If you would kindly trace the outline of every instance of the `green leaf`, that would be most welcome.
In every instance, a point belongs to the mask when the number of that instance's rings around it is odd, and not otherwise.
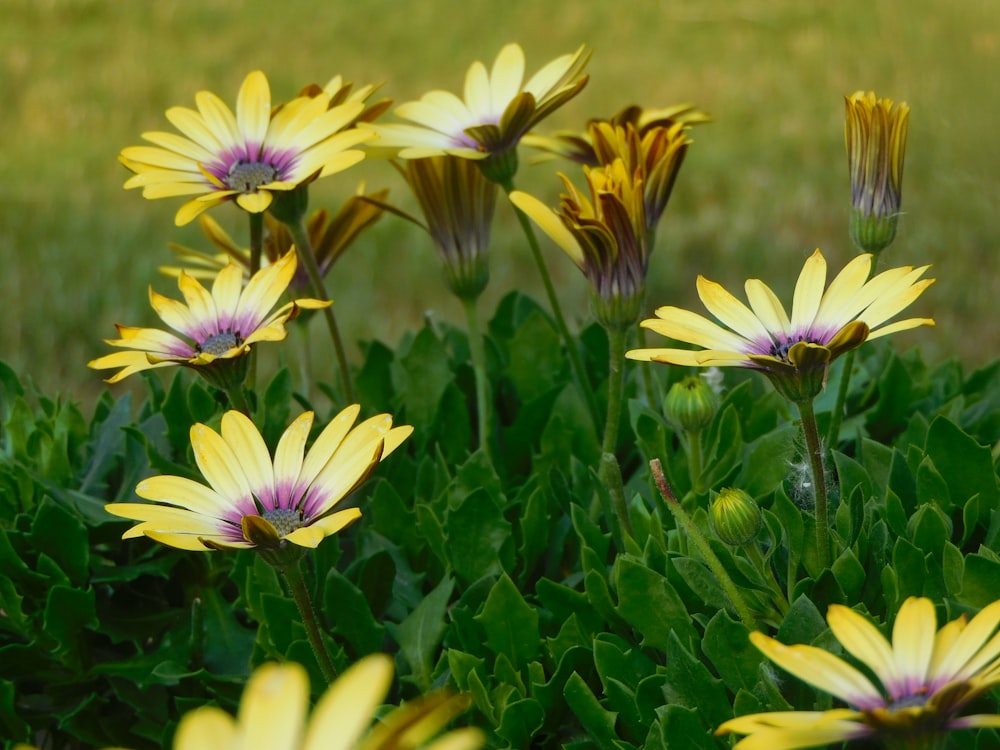
[[[1000,563],[995,558],[984,554],[974,553],[965,557],[961,592],[959,599],[962,603],[978,608],[982,608],[1000,599]]]
[[[493,653],[506,655],[511,662],[519,667],[523,667],[538,655],[540,641],[538,612],[527,604],[509,577],[504,573],[497,581],[490,593],[480,614],[474,617],[482,626],[486,634],[486,645]]]
[[[577,672],[573,672],[565,683],[564,694],[567,703],[591,738],[602,748],[611,748],[618,739],[615,729],[617,714],[604,709],[584,680]]]
[[[677,705],[667,705],[658,713],[662,724],[662,736],[666,741],[668,750],[717,750],[718,744],[711,734],[711,730],[705,727],[703,720],[700,716],[701,712],[695,707],[690,708]]]
[[[55,652],[59,655],[65,657],[78,668],[82,665],[81,649],[85,639],[84,628],[95,629],[100,625],[97,617],[94,591],[90,589],[83,590],[63,585],[55,585],[49,590],[45,605],[43,624],[43,631],[56,642]]]
[[[529,747],[533,738],[543,725],[545,714],[541,704],[533,698],[526,698],[508,703],[501,712],[499,725],[495,728],[496,734],[505,740],[514,748]]]
[[[702,649],[730,691],[735,692],[741,688],[752,690],[758,680],[758,667],[762,660],[761,654],[752,644],[749,639],[749,630],[744,624],[733,619],[724,611],[718,611],[707,624],[702,642]]]
[[[925,449],[941,476],[947,477],[947,487],[951,498],[957,505],[963,505],[973,496],[980,495],[989,507],[997,507],[1000,503],[1000,489],[990,449],[980,444],[951,421],[942,417],[937,417],[930,424]]]
[[[848,603],[857,600],[866,581],[868,574],[851,549],[847,547],[833,563],[832,572]]]
[[[353,656],[359,657],[382,650],[385,631],[385,627],[374,618],[365,594],[335,568],[331,568],[327,574],[323,595],[323,603],[326,621],[333,624],[333,631],[344,638],[352,647]]]
[[[910,537],[914,545],[925,553],[940,558],[944,543],[951,538],[952,530],[951,520],[937,505],[922,505],[911,518],[908,525],[911,532]]]
[[[562,343],[559,335],[545,313],[537,306],[523,318],[506,343],[507,362],[503,373],[513,384],[518,396],[523,403],[532,401],[551,390],[553,384],[564,380],[567,361],[562,352]]]
[[[48,555],[57,562],[70,581],[77,585],[82,585],[89,575],[90,545],[87,530],[80,520],[58,505],[50,497],[45,497],[39,506],[31,527],[29,538],[37,550]]]
[[[432,679],[431,675],[437,649],[446,630],[445,618],[449,601],[454,587],[454,581],[447,576],[425,597],[401,624],[386,622],[389,632],[399,645],[402,654],[411,669],[411,678],[422,691],[430,689]]]
[[[666,703],[677,704],[693,709],[697,709],[704,722],[714,727],[731,717],[731,707],[726,691],[721,680],[713,676],[702,662],[695,658],[676,635],[672,633],[667,650],[666,669],[667,680],[665,685]]]
[[[794,424],[789,423],[743,446],[742,467],[734,485],[756,498],[763,497],[773,492],[782,482],[787,474],[787,461],[792,457],[794,449],[794,441],[799,431]]]
[[[403,403],[403,418],[417,429],[411,439],[419,453],[426,445],[429,437],[427,429],[431,425],[446,387],[452,382],[453,376],[448,359],[448,353],[443,343],[428,324],[418,332],[405,352],[400,352],[392,367],[393,384]]]
[[[675,590],[664,576],[627,557],[619,557],[616,561],[614,573],[619,602],[616,612],[642,635],[642,645],[666,651],[673,635],[679,638],[683,644],[690,645],[699,640],[686,608]]]
[[[455,573],[466,584],[487,576],[497,575],[503,571],[500,554],[503,546],[511,540],[511,526],[486,490],[476,490],[464,498],[459,507],[449,511],[444,526],[448,558]]]

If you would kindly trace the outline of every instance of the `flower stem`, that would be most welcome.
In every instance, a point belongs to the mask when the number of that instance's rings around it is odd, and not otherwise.
[[[702,430],[696,430],[685,433],[686,442],[688,449],[688,457],[690,477],[692,491],[696,494],[702,494],[705,490],[703,483],[703,467],[702,442],[701,438],[702,434]]]
[[[263,235],[264,217],[263,213],[256,213],[248,212],[250,237],[250,261],[249,274],[251,278],[260,270],[263,247]],[[255,346],[250,350],[247,377],[248,387],[252,390],[256,390],[257,360],[257,350]]]
[[[779,620],[784,618],[790,608],[787,597],[779,585],[769,562],[763,558],[758,541],[754,540],[742,547],[751,562],[760,572],[771,591],[771,600],[778,610]]]
[[[611,498],[613,509],[623,532],[631,534],[632,530],[626,502],[621,472],[615,451],[623,399],[624,377],[624,356],[626,345],[626,334],[624,330],[608,327],[609,351],[608,406],[602,445],[602,453],[599,471],[599,478],[608,491]]]
[[[225,389],[226,394],[232,408],[237,409],[248,417],[252,416],[244,388],[239,385]]]
[[[653,409],[657,409],[657,395],[652,372],[652,367],[650,362],[639,362],[639,369],[646,398],[649,406]],[[639,326],[637,329],[637,339],[639,348],[648,348],[647,342],[646,329]]]
[[[675,497],[666,479],[660,459],[654,459],[649,463],[658,490],[678,525],[699,551],[704,561],[723,589],[745,626],[751,630],[756,629],[756,621],[753,614],[739,590],[718,558],[712,550],[708,541]]]
[[[329,296],[326,290],[305,225],[303,217],[299,217],[297,221],[287,225],[293,237],[298,253],[298,257],[306,271],[315,297],[323,301],[329,301]],[[353,385],[345,349],[332,306],[321,308],[335,348],[345,398],[348,403],[353,403],[355,399]]]
[[[300,613],[309,640],[322,673],[328,684],[335,680],[337,673],[331,656],[322,638],[315,610],[306,584],[297,560],[290,562],[283,563],[276,565],[288,582],[292,595]]]
[[[557,297],[536,236],[529,218],[518,207],[511,203],[531,250],[542,280],[555,321],[565,344],[575,376],[591,414],[595,428],[599,429],[600,417],[596,397],[590,385],[578,347],[570,332]],[[513,180],[507,180],[500,184],[508,196],[514,189]]]
[[[827,435],[827,445],[836,446],[839,441],[839,434],[845,408],[845,404],[849,388],[849,384],[855,359],[856,350],[851,350],[845,356],[836,400]]]
[[[796,403],[800,416],[801,426],[811,467],[815,502],[815,535],[819,567],[821,571],[830,565],[830,548],[828,506],[822,443],[820,439],[812,399]]]
[[[476,397],[479,446],[493,462],[493,452],[490,438],[491,434],[492,416],[490,405],[486,355],[483,339],[479,329],[477,301],[477,297],[464,297],[462,301],[466,315],[470,349],[475,375]]]

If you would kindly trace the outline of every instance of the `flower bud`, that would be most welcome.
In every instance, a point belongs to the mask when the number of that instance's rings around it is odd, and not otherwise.
[[[755,500],[742,490],[726,488],[715,499],[710,510],[710,517],[713,529],[720,540],[732,546],[741,546],[749,543],[756,537],[763,523],[762,512]]]
[[[704,379],[698,376],[688,376],[672,386],[664,400],[664,411],[668,421],[678,429],[691,433],[699,432],[710,424],[718,408],[718,398],[716,394]]]

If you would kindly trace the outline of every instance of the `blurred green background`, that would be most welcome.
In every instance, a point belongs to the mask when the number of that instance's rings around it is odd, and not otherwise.
[[[861,0],[810,4],[795,0],[688,0],[675,2],[578,0],[364,2],[0,0],[0,87],[4,111],[0,121],[0,299],[5,307],[0,333],[0,356],[43,387],[89,401],[104,385],[85,362],[109,350],[100,339],[114,335],[113,323],[158,324],[147,302],[147,286],[176,297],[176,284],[155,269],[171,259],[167,241],[205,247],[196,224],[177,230],[172,219],[182,199],[150,201],[120,187],[128,175],[115,159],[121,147],[138,144],[143,130],[171,130],[162,113],[172,105],[192,106],[196,90],[211,89],[231,105],[246,73],[259,67],[268,75],[276,101],[338,73],[358,83],[385,81],[382,94],[404,102],[434,87],[460,91],[466,67],[477,58],[490,63],[504,42],[519,41],[527,53],[529,74],[553,57],[586,43],[594,49],[589,87],[541,129],[579,128],[588,116],[608,116],[630,102],[652,107],[689,100],[713,115],[715,122],[698,128],[663,224],[651,268],[648,305],[675,304],[699,309],[693,279],[700,272],[738,292],[746,276],[761,276],[786,300],[806,255],[820,246],[835,271],[855,254],[846,233],[849,190],[843,140],[843,96],[863,87],[912,106],[899,235],[884,264],[931,264],[938,281],[913,308],[913,315],[934,315],[939,327],[901,334],[899,347],[919,346],[935,360],[956,354],[972,367],[997,354],[997,218],[1000,196],[1000,3],[990,0]],[[328,281],[348,340],[379,338],[394,346],[402,333],[420,326],[425,315],[458,320],[462,312],[441,281],[438,259],[427,238],[396,218],[386,217],[338,263]],[[509,211],[500,206],[484,312],[513,287],[544,299],[533,265]],[[337,206],[364,178],[372,188],[391,186],[391,200],[413,207],[390,166],[372,161],[312,186],[312,206]],[[542,242],[572,326],[588,320],[584,279],[558,249]],[[522,167],[518,185],[554,201],[559,189],[556,168],[575,174],[575,166],[551,163]],[[240,239],[246,240],[245,217],[229,205],[212,214]],[[320,354],[319,378],[333,378],[332,359]],[[330,346],[317,329],[316,347]]]

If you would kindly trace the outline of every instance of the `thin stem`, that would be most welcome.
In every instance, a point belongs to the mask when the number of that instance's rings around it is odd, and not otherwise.
[[[856,349],[850,351],[845,355],[843,367],[836,400],[827,435],[827,445],[836,446],[839,441],[839,435],[852,373],[855,359]]]
[[[702,494],[705,490],[703,483],[703,472],[702,429],[686,433],[688,452],[688,458],[691,484],[694,494]]]
[[[653,459],[650,463],[651,470],[659,492],[678,525],[698,549],[703,559],[725,592],[743,623],[751,630],[756,629],[756,621],[753,614],[739,590],[718,558],[712,550],[708,541],[675,497],[666,479],[659,459]]]
[[[302,217],[288,226],[298,251],[297,255],[308,275],[314,297],[323,301],[330,301],[305,225]],[[334,345],[345,397],[348,403],[353,403],[355,399],[353,385],[345,349],[332,306],[328,305],[322,309]]]
[[[830,565],[830,543],[828,513],[828,505],[822,444],[819,435],[813,403],[810,399],[797,404],[804,438],[811,467],[815,501],[816,544],[820,571]]]
[[[226,394],[232,408],[237,409],[245,415],[249,417],[251,416],[249,405],[244,388],[240,385],[225,389]]]
[[[306,584],[297,561],[279,565],[279,569],[283,574],[287,581],[305,627],[307,635],[322,673],[328,684],[332,683],[338,675],[330,654],[322,638],[315,610]]]
[[[263,245],[264,214],[248,212],[250,239],[250,262],[249,273],[251,278],[260,270]],[[247,377],[248,387],[252,390],[256,389],[257,360],[257,351],[255,347],[250,350]]]
[[[657,394],[652,371],[652,363],[648,362],[639,362],[640,376],[642,380],[643,388],[648,404],[653,409],[657,408]],[[637,340],[639,348],[647,348],[646,328],[639,327],[637,330]]]
[[[742,547],[748,558],[761,573],[772,593],[772,601],[777,608],[782,619],[788,612],[790,607],[787,598],[778,583],[769,562],[764,559],[757,541],[755,539]]]
[[[470,349],[475,375],[476,396],[479,445],[484,451],[492,463],[493,453],[490,437],[491,433],[492,415],[490,404],[486,354],[483,339],[479,329],[477,299],[473,297],[467,297],[462,299],[466,315]]]
[[[518,220],[527,239],[540,274],[556,324],[564,341],[576,379],[589,409],[596,429],[600,427],[600,417],[596,397],[590,385],[578,347],[570,332],[565,319],[530,220],[523,211],[511,203]],[[511,179],[500,184],[508,196],[515,189]]]
[[[627,507],[620,467],[615,452],[617,441],[618,426],[621,416],[624,382],[624,356],[626,344],[626,334],[624,330],[608,328],[609,351],[608,407],[602,446],[602,455],[599,476],[602,482],[607,488],[611,498],[613,508],[623,532],[631,534],[632,530]]]

